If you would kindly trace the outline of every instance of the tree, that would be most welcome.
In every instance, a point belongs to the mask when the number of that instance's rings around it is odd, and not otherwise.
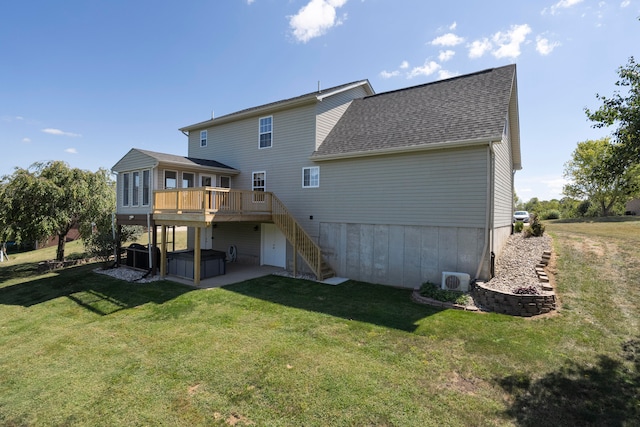
[[[57,260],[64,260],[65,239],[68,232],[74,225],[78,225],[82,237],[90,235],[93,231],[93,224],[100,218],[113,212],[115,208],[115,194],[114,185],[107,170],[101,169],[94,173],[76,168],[72,169],[63,161],[51,161],[44,163],[35,163],[27,169],[17,168],[12,175],[3,177],[0,198],[3,208],[2,223],[11,228],[17,240],[41,241],[53,235],[58,236]]]
[[[626,93],[622,93],[617,89],[611,98],[597,94],[596,97],[603,103],[595,112],[585,107],[585,112],[590,121],[595,122],[594,127],[599,128],[617,126],[613,134],[615,144],[612,154],[607,158],[607,162],[602,167],[603,171],[608,171],[613,174],[622,175],[631,167],[637,164],[640,157],[640,64],[635,62],[634,57],[630,57],[626,66],[620,66],[618,70],[619,80],[614,84],[620,88],[624,88]]]
[[[572,159],[565,164],[564,176],[572,183],[564,186],[563,193],[568,196],[590,201],[598,205],[602,216],[610,215],[614,206],[618,203],[626,201],[629,197],[638,192],[640,181],[637,167],[629,167],[621,173],[606,173],[602,166],[608,164],[616,151],[615,146],[608,137],[603,139],[580,142],[572,154]]]

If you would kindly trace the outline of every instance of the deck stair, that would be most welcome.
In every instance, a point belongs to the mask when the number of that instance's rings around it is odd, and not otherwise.
[[[335,276],[335,273],[328,263],[323,259],[321,249],[288,211],[283,203],[273,194],[271,194],[272,221],[283,233],[287,239],[292,245],[295,251],[293,267],[295,276],[297,273],[297,254],[299,254],[316,276],[317,280],[321,281]]]

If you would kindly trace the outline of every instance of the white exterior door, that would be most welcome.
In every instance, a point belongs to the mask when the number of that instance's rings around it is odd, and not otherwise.
[[[261,229],[262,248],[261,251],[261,265],[270,265],[285,268],[286,264],[286,238],[278,228],[273,224],[262,224]]]

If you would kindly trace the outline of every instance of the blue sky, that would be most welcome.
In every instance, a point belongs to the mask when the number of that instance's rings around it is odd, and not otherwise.
[[[596,93],[612,95],[618,67],[638,52],[640,37],[640,0],[591,1],[585,0],[442,2],[415,0],[275,0],[108,1],[68,0],[64,2],[16,0],[3,2],[0,15],[0,176],[38,161],[61,160],[85,170],[109,169],[132,147],[187,155],[187,141],[178,128],[246,108],[315,91],[319,81],[323,88],[367,78],[378,93],[513,63],[517,64],[523,169],[516,173],[516,192],[523,201],[535,196],[543,200],[561,197],[563,167],[579,141],[606,136],[611,130],[593,129],[585,117],[584,107],[597,108]]]

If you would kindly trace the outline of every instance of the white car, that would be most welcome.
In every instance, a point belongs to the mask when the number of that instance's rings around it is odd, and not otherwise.
[[[513,216],[514,222],[518,222],[517,221],[521,222],[528,223],[530,218],[530,214],[526,211],[515,211]]]

